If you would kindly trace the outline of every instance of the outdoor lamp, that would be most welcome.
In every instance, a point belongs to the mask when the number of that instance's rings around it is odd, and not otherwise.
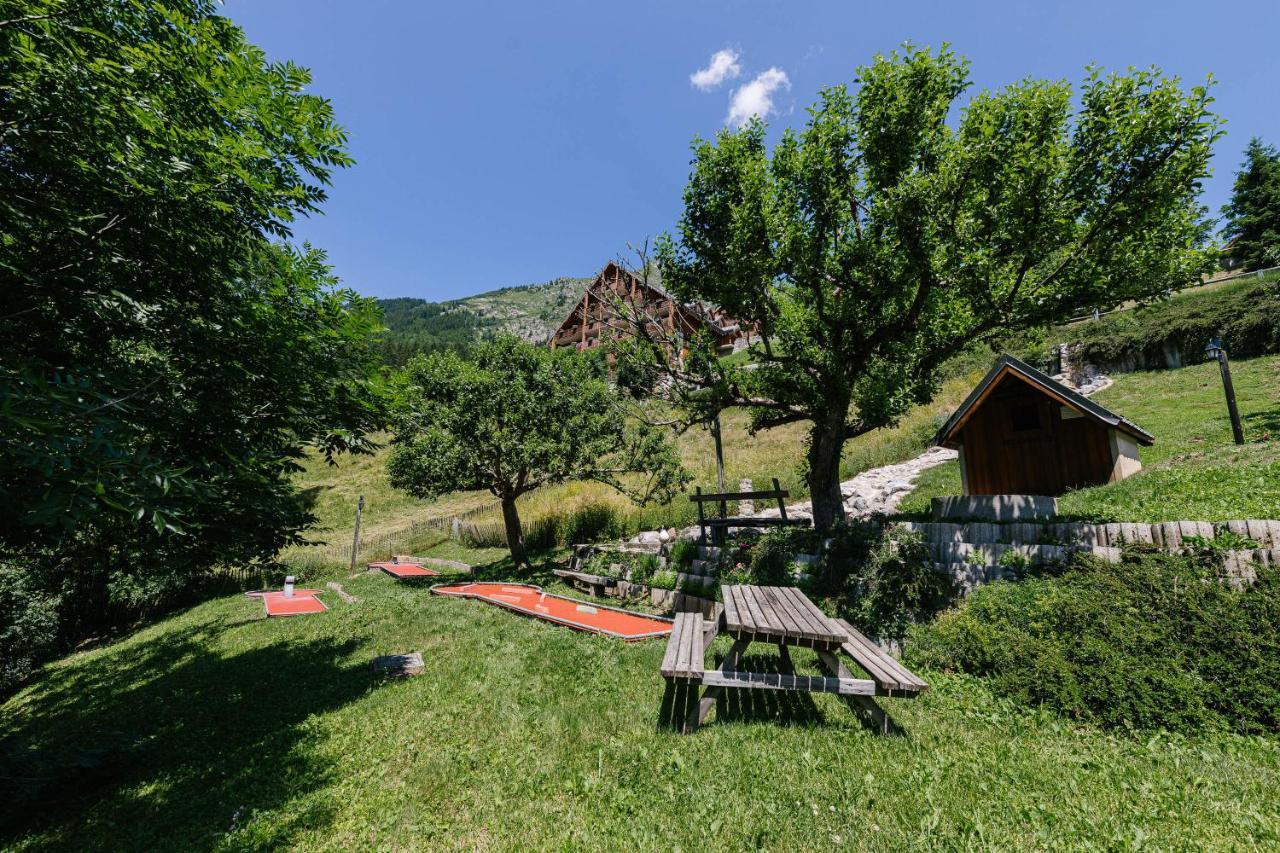
[[[1227,350],[1223,347],[1219,336],[1213,336],[1205,347],[1205,352],[1207,356],[1218,361],[1232,427],[1234,442],[1238,445],[1244,444],[1244,437],[1230,373]]]

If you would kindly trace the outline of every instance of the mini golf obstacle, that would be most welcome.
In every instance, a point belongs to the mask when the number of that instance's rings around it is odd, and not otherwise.
[[[589,604],[562,596],[544,593],[539,586],[523,584],[484,583],[465,583],[433,586],[431,592],[439,595],[478,599],[521,614],[545,620],[556,624],[630,641],[669,636],[672,630],[672,620],[601,605]]]
[[[266,616],[293,616],[324,612],[329,608],[317,597],[322,591],[317,589],[295,589],[293,576],[287,576],[284,591],[271,591],[265,590],[246,593],[247,596],[260,598],[263,602]]]
[[[369,569],[378,569],[398,579],[404,579],[440,576],[440,572],[416,563],[408,562],[382,561],[367,564]]]

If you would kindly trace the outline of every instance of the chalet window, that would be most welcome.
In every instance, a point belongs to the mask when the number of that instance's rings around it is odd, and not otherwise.
[[[1012,432],[1027,432],[1041,429],[1039,406],[1035,403],[1028,403],[1013,406],[1009,409]]]

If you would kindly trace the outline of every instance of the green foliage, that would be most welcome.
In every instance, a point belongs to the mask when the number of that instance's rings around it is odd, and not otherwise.
[[[1210,290],[1185,293],[1129,311],[1120,312],[1059,331],[1058,340],[1069,340],[1079,344],[1077,359],[1104,368],[1162,368],[1166,366],[1166,352],[1178,351],[1186,362],[1202,360],[1204,347],[1210,337],[1219,335],[1233,358],[1244,358],[1280,352],[1280,288],[1275,280],[1266,282],[1236,282]]]
[[[670,545],[670,561],[674,566],[688,567],[698,555],[698,543],[692,539],[677,539]]]
[[[447,350],[463,353],[480,340],[489,339],[504,331],[514,333],[538,343],[545,341],[567,314],[572,303],[593,280],[582,278],[557,278],[549,282],[504,288],[446,302],[431,302],[416,298],[378,299],[387,331],[378,336],[377,348],[386,363],[402,367],[415,355]]]
[[[394,449],[387,463],[392,485],[419,497],[433,497],[450,491],[486,489],[502,500],[508,543],[517,562],[524,562],[524,543],[515,500],[543,486],[573,480],[594,480],[609,485],[643,504],[655,498],[667,502],[689,479],[663,433],[642,423],[627,423],[613,395],[592,364],[571,352],[554,352],[505,334],[476,346],[467,359],[448,351],[414,359],[402,379]],[[566,533],[580,536],[591,519],[583,517],[584,526]]]
[[[1231,201],[1222,210],[1225,221],[1221,236],[1235,243],[1226,249],[1234,263],[1247,269],[1257,269],[1280,265],[1280,152],[1255,137],[1248,143],[1244,162],[1236,175]]]
[[[672,569],[656,571],[648,581],[648,585],[653,588],[668,590],[675,590],[677,585],[677,573]]]
[[[750,553],[750,582],[761,585],[792,586],[794,582],[792,571],[795,555],[806,549],[817,550],[813,531],[805,529],[782,528],[765,533],[753,546]]]
[[[690,394],[683,403],[704,418],[706,409],[738,404],[752,408],[758,429],[802,420],[811,424],[807,464],[816,527],[826,530],[841,513],[838,472],[845,440],[898,421],[912,405],[930,400],[939,387],[941,363],[969,346],[1091,308],[1146,297],[1194,280],[1213,263],[1209,252],[1196,248],[1203,215],[1196,198],[1217,130],[1205,87],[1183,88],[1155,70],[1107,76],[1093,68],[1075,93],[1067,83],[1027,79],[995,92],[979,92],[957,108],[970,83],[967,63],[945,48],[936,52],[908,47],[860,69],[855,92],[842,85],[823,90],[803,131],[786,131],[771,153],[760,120],[697,142],[677,240],[668,238],[658,246],[664,284],[682,299],[703,299],[758,327],[768,343],[753,349],[754,371],[711,359],[710,393]]]
[[[916,663],[926,667],[958,670],[988,677],[995,689],[1030,705],[1042,705],[1074,718],[1113,728],[1192,730],[1214,727],[1247,732],[1276,732],[1280,727],[1280,671],[1273,664],[1280,654],[1280,567],[1259,567],[1258,582],[1237,592],[1219,577],[1216,560],[1131,551],[1119,565],[1082,558],[1060,576],[991,584],[977,589],[956,610],[912,631],[908,652]]]
[[[12,0],[0,15],[0,76],[4,110],[0,163],[0,291],[5,294],[0,336],[0,549],[32,558],[33,585],[59,602],[67,639],[152,609],[170,600],[215,564],[266,559],[296,537],[312,516],[288,477],[309,444],[326,453],[369,449],[364,434],[383,418],[369,338],[378,325],[372,302],[337,287],[320,251],[281,244],[294,217],[319,210],[332,171],[351,162],[328,101],[307,93],[309,74],[291,63],[273,63],[207,0],[93,3]]]
[[[836,609],[856,627],[873,637],[901,640],[911,625],[930,619],[954,601],[957,591],[952,577],[934,570],[932,552],[918,535],[869,523],[846,523],[835,528],[823,564],[823,571],[815,586],[816,593],[833,598]]]
[[[624,576],[633,583],[647,584],[660,568],[659,558],[655,554],[639,553],[605,549],[597,551],[588,559],[585,569],[588,573],[609,577]]]
[[[379,336],[377,347],[384,361],[392,366],[403,366],[415,355],[448,350],[464,352],[485,334],[498,326],[496,318],[483,317],[471,310],[448,303],[436,303],[414,298],[378,299],[386,331]]]
[[[58,599],[48,594],[34,583],[29,567],[16,563],[0,562],[0,695],[6,694],[31,675],[46,655],[55,648],[59,630]]]

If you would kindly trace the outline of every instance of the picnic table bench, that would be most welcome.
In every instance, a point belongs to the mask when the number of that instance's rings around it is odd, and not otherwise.
[[[768,587],[748,585],[726,585],[722,587],[724,609],[718,621],[710,622],[697,613],[677,613],[661,667],[661,675],[670,681],[706,688],[681,724],[681,731],[689,734],[702,724],[725,688],[736,688],[835,693],[866,714],[881,732],[889,733],[893,723],[873,697],[914,697],[928,690],[928,685],[845,621],[828,617],[800,590],[790,587]],[[783,672],[772,673],[748,672],[738,668],[747,647],[754,641],[777,645]],[[813,648],[827,675],[798,675],[792,665],[789,647]],[[720,629],[733,636],[733,643],[718,668],[706,669],[705,652]],[[843,652],[871,677],[856,677],[838,657]]]
[[[697,504],[700,535],[703,542],[707,541],[707,529],[711,528],[714,544],[724,544],[726,530],[732,527],[793,526],[804,526],[809,523],[806,519],[788,518],[784,501],[789,496],[789,492],[781,488],[779,480],[773,477],[773,490],[712,493],[703,493],[700,486],[695,487],[695,493],[689,499]],[[727,505],[729,501],[757,500],[755,499],[769,499],[777,501],[778,517],[731,517],[727,515]],[[718,515],[708,517],[704,508],[705,503],[718,503]]]

